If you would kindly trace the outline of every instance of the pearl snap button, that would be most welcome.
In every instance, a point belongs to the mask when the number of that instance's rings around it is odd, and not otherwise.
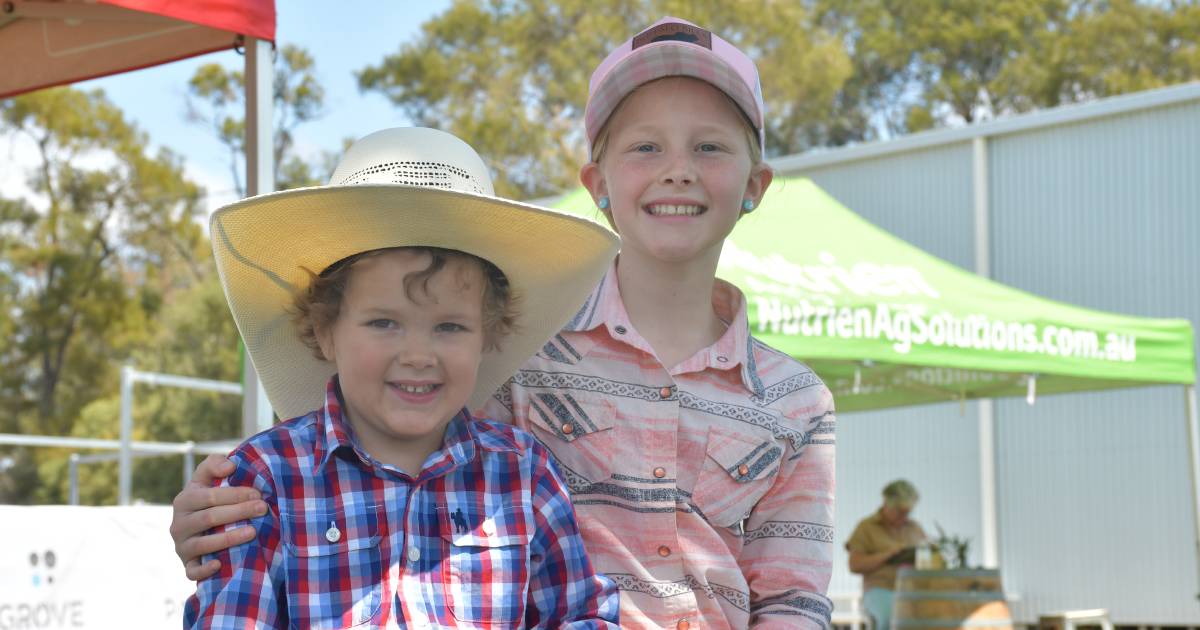
[[[408,560],[413,563],[418,562],[421,556],[420,549],[414,546],[410,546],[407,553]]]
[[[662,387],[659,392],[661,397],[665,399],[671,396],[672,391],[670,387]]]
[[[484,533],[490,536],[496,534],[496,526],[494,521],[490,519],[484,521],[482,525],[482,529]]]
[[[329,543],[335,543],[339,541],[341,537],[341,532],[332,521],[329,528],[325,533],[325,537]]]
[[[661,478],[665,477],[666,473],[666,469],[662,467],[658,467],[653,470],[653,475],[657,478]]]

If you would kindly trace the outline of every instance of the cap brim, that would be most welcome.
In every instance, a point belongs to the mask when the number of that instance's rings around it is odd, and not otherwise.
[[[323,405],[325,384],[335,370],[333,363],[317,360],[295,333],[289,314],[295,292],[308,284],[307,268],[316,274],[334,262],[359,252],[391,247],[430,246],[461,250],[488,260],[505,273],[515,293],[521,297],[517,331],[501,341],[501,350],[485,353],[468,406],[475,410],[573,316],[604,273],[620,244],[615,234],[594,221],[526,204],[486,196],[419,186],[365,184],[297,189],[250,198],[219,209],[211,218],[211,235],[217,267],[230,308],[249,355],[275,412],[284,419],[304,414]]]

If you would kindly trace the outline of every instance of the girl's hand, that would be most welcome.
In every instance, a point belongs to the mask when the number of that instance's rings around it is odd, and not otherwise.
[[[184,564],[187,577],[192,580],[202,580],[216,573],[220,567],[220,562],[214,558],[203,564],[200,556],[223,550],[252,540],[255,534],[253,527],[247,526],[211,534],[204,534],[215,527],[249,519],[264,514],[267,508],[257,490],[240,487],[212,487],[215,481],[232,473],[235,467],[227,458],[211,453],[197,468],[185,487],[173,500],[173,514],[170,530],[177,554]]]

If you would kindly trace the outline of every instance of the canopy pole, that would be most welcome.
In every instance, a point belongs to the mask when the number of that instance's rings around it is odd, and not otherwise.
[[[999,543],[997,507],[997,487],[995,423],[995,402],[990,399],[981,399],[978,404],[978,420],[982,567],[995,568],[999,566]],[[976,273],[985,278],[991,278],[990,261],[990,238],[989,169],[987,158],[987,138],[981,135],[972,139],[972,178],[974,221],[974,258]]]
[[[995,402],[991,399],[980,399],[979,404],[979,447],[980,469],[981,523],[981,537],[982,567],[992,569],[999,568],[997,497],[996,456],[994,418]]]
[[[275,188],[274,169],[273,114],[273,75],[272,42],[247,36],[245,48],[245,141],[247,194],[251,196],[273,192]],[[248,437],[270,427],[273,422],[273,414],[266,394],[250,359],[249,353],[245,353],[243,369],[243,435]]]
[[[1194,559],[1197,563],[1198,586],[1200,586],[1200,418],[1195,385],[1188,385],[1184,387],[1187,411],[1187,422],[1193,509],[1194,543]],[[1196,597],[1200,600],[1200,592]]]

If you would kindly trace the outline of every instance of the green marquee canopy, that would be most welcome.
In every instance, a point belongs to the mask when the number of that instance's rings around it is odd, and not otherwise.
[[[1155,384],[1194,384],[1196,368],[1191,324],[1185,319],[1153,319],[1101,312],[1046,299],[981,277],[937,258],[867,222],[805,178],[777,178],[758,211],[742,219],[723,249],[717,274],[746,292],[751,332],[761,340],[809,364],[832,388],[840,412],[945,401],[1080,391]],[[588,194],[581,188],[554,204],[562,210],[593,216],[597,212]]]

